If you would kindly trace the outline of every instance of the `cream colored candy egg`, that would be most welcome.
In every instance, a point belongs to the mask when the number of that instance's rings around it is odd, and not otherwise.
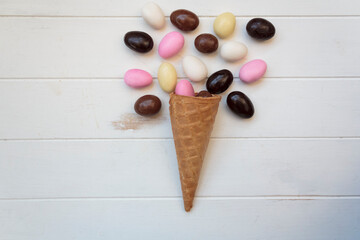
[[[176,70],[172,64],[167,62],[163,62],[160,66],[158,70],[158,79],[160,87],[165,91],[165,92],[170,93],[174,91],[177,83],[177,75]]]
[[[236,24],[236,20],[235,16],[231,13],[229,12],[225,12],[216,17],[216,18],[213,25],[214,31],[218,37],[222,38],[226,38],[230,36],[234,31]]]
[[[220,55],[224,60],[231,62],[239,60],[243,58],[247,55],[248,51],[247,46],[242,43],[234,41],[229,41],[231,42],[227,42],[221,46]]]
[[[165,25],[165,17],[163,12],[159,6],[156,3],[150,2],[146,4],[145,4],[142,9],[142,16],[147,23],[152,27],[155,29],[160,29],[164,27]]]
[[[207,77],[208,71],[206,65],[198,58],[194,56],[187,56],[183,58],[182,62],[182,66],[184,71],[187,76],[191,81],[198,82],[203,80]]]

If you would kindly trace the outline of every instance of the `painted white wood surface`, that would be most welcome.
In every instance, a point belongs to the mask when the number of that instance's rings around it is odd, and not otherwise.
[[[156,47],[147,54],[139,54],[127,48],[123,42],[123,37],[126,32],[133,30],[143,30],[148,32],[154,37],[155,46],[167,32],[176,29],[168,24],[168,28],[162,31],[155,31],[148,27],[141,18],[18,18],[0,18],[0,78],[120,78],[129,68],[141,68],[148,71],[155,77],[158,67],[163,60],[158,56]],[[181,66],[182,55],[193,54],[202,58],[211,73],[223,68],[228,68],[237,76],[240,68],[244,61],[259,58],[266,60],[269,67],[265,77],[328,77],[349,76],[359,77],[360,47],[356,36],[360,36],[360,28],[352,27],[360,25],[360,17],[342,18],[268,18],[275,24],[277,31],[276,37],[272,40],[264,43],[257,42],[249,38],[245,30],[246,23],[251,18],[238,18],[236,31],[232,38],[244,42],[249,48],[249,55],[242,61],[231,64],[225,62],[216,53],[208,56],[198,53],[193,44],[195,37],[202,32],[212,32],[213,17],[209,18],[201,18],[201,23],[197,31],[185,35],[186,41],[184,50],[176,57],[168,60],[175,64],[180,76],[184,76]]]
[[[358,217],[360,213],[360,199],[328,200],[285,200],[237,199],[195,199],[196,203],[190,214],[182,211],[181,199],[112,199],[104,200],[94,199],[86,200],[82,199],[61,201],[54,200],[40,201],[3,201],[0,207],[0,230],[5,240],[86,239],[90,240],[101,239],[131,239],[203,239],[216,240],[220,239],[235,240],[241,239],[254,240],[260,239],[293,240],[327,240],[331,239],[354,240],[359,238],[360,224]]]
[[[358,1],[348,0],[339,1],[337,0],[318,0],[314,1],[308,0],[294,0],[290,1],[284,0],[269,1],[265,0],[246,0],[242,1],[226,0],[219,2],[203,1],[185,0],[179,1],[157,0],[157,2],[168,16],[172,11],[182,8],[190,10],[201,16],[217,15],[222,12],[231,11],[237,15],[246,16],[257,15],[255,16],[282,15],[288,16],[305,15],[360,15],[360,5]],[[124,0],[30,0],[0,0],[0,15],[61,16],[140,16],[141,12],[141,7],[149,0],[139,0],[131,2]]]
[[[237,15],[237,29],[232,38],[245,42],[250,49],[247,59],[264,58],[270,66],[265,78],[257,84],[249,85],[241,84],[237,78],[231,89],[244,91],[255,102],[256,114],[252,120],[240,120],[230,113],[225,104],[225,93],[219,112],[202,173],[194,208],[187,214],[183,211],[179,181],[168,113],[167,97],[156,84],[139,91],[128,89],[121,79],[128,68],[141,67],[155,75],[161,60],[154,50],[143,57],[125,48],[122,38],[128,30],[143,30],[149,32],[157,43],[166,32],[176,29],[168,23],[164,31],[152,31],[139,16],[143,1],[86,0],[0,0],[0,240],[44,239],[300,239],[360,239],[360,177],[357,173],[360,166],[360,69],[360,48],[358,42],[360,35],[360,2],[352,0],[278,1],[239,1],[225,0],[220,2],[184,0],[180,2],[158,1],[167,16],[176,8],[187,8],[202,16],[200,27],[196,32],[186,35],[186,48],[178,57],[170,59],[182,77],[181,56],[193,54],[201,57],[208,66],[210,73],[222,68],[228,68],[236,75],[244,61],[226,65],[217,55],[204,56],[196,52],[192,43],[194,37],[202,32],[212,32],[211,26],[215,16],[220,12],[231,11]],[[277,36],[271,41],[260,43],[249,39],[244,29],[246,22],[253,16],[265,16],[273,22],[277,29]],[[146,120],[133,114],[133,102],[145,93],[157,94],[163,101],[163,110],[158,117]],[[200,90],[205,87],[197,83],[195,89]]]
[[[0,199],[23,198],[126,197],[170,197],[181,196],[180,184],[175,151],[172,139],[160,140],[141,140],[50,141],[0,141],[0,159],[6,159],[0,162]],[[360,147],[360,139],[246,139],[215,139],[210,142],[199,185],[197,196],[225,196],[304,195],[360,195],[359,181],[360,151],[353,151]]]
[[[171,138],[172,134],[168,110],[168,96],[159,87],[157,81],[151,86],[141,90],[128,88],[122,80],[101,80],[0,80],[0,135],[0,139],[94,138]],[[223,97],[216,120],[212,137],[355,137],[360,135],[360,83],[359,79],[289,79],[264,79],[255,85],[248,85],[235,81]],[[241,90],[251,98],[254,104],[256,113],[251,120],[241,120],[227,108],[226,101],[227,94],[235,90]],[[161,114],[153,118],[145,118],[137,116],[133,109],[134,102],[141,96],[147,94],[155,94],[161,98],[163,105]],[[195,89],[200,90],[205,88],[203,84],[196,84]]]

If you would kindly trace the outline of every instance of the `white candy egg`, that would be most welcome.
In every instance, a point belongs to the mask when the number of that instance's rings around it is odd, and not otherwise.
[[[164,27],[165,25],[165,19],[164,14],[160,7],[155,3],[154,2],[150,2],[146,4],[145,4],[142,9],[142,16],[147,23],[152,27],[155,29],[160,29]]]
[[[194,56],[187,56],[183,58],[182,62],[182,66],[184,71],[187,76],[191,81],[198,82],[203,80],[207,77],[208,71],[206,65],[198,58]]]
[[[239,60],[243,58],[247,55],[248,50],[246,46],[242,43],[233,41],[231,41],[222,45],[220,52],[220,56],[225,60],[231,62]]]

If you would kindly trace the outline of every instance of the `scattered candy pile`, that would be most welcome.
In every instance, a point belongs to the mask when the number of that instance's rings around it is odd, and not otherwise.
[[[220,70],[210,75],[207,80],[206,85],[207,91],[202,91],[196,94],[191,83],[184,79],[177,82],[177,74],[173,65],[168,62],[163,62],[158,69],[158,79],[160,87],[167,93],[175,92],[175,94],[180,95],[196,97],[212,97],[212,94],[220,94],[226,91],[233,82],[233,75],[229,70],[225,69]],[[183,48],[185,40],[183,35],[180,32],[174,31],[165,35],[160,42],[158,48],[158,54],[164,59],[168,59],[176,55]],[[232,91],[227,98],[227,105],[234,113],[243,118],[251,118],[254,113],[254,108],[252,102],[244,93],[237,91]],[[206,65],[198,58],[194,56],[185,56],[182,61],[182,67],[187,77],[194,82],[199,82],[205,80],[209,74]],[[125,44],[131,49],[140,53],[145,53],[151,51],[154,45],[153,40],[149,34],[139,31],[132,31],[125,34],[124,39]],[[254,18],[248,22],[246,29],[248,34],[253,38],[259,40],[267,40],[271,38],[275,35],[275,28],[271,22],[261,18]],[[262,59],[256,59],[248,62],[242,66],[239,72],[239,79],[246,83],[251,83],[256,81],[263,77],[267,69],[267,64]],[[180,30],[186,32],[195,30],[199,24],[199,19],[196,14],[188,10],[180,9],[171,13],[170,18],[171,23]],[[236,18],[232,13],[226,12],[217,16],[214,22],[213,27],[215,34],[222,39],[229,37],[234,32],[236,24]],[[144,19],[149,25],[155,29],[162,29],[165,25],[165,18],[162,10],[157,4],[150,2],[145,5],[142,10],[142,15]],[[225,61],[232,62],[237,61],[243,58],[247,55],[248,49],[242,42],[230,41],[222,45],[220,51],[220,55]],[[135,112],[143,116],[150,116],[159,112],[161,107],[161,102],[159,98],[153,95],[146,95],[139,98],[134,105]],[[130,69],[125,73],[124,80],[127,85],[134,88],[141,88],[150,85],[153,80],[151,75],[146,71],[139,69]],[[196,37],[194,43],[196,49],[200,52],[206,54],[217,51],[219,45],[218,40],[214,35],[207,33],[203,33]]]

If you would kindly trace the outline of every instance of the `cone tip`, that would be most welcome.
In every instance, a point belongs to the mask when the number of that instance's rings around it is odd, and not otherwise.
[[[188,203],[184,202],[184,207],[186,212],[189,212],[191,210],[192,206],[192,202]]]
[[[191,207],[188,206],[186,208],[185,206],[185,211],[188,212],[190,212],[191,208],[193,207],[189,206]]]

